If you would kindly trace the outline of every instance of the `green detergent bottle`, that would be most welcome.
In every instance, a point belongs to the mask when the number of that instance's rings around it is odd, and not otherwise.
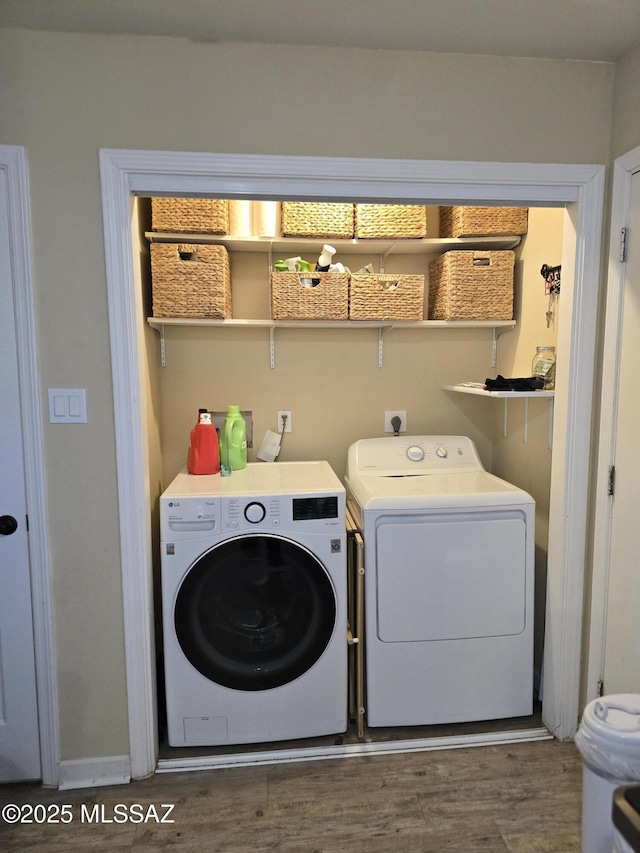
[[[246,424],[237,405],[229,405],[227,414],[220,437],[220,455],[221,473],[228,476],[232,471],[244,469],[247,463],[247,451]]]

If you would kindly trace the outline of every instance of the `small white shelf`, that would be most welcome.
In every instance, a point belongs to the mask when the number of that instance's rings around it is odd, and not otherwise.
[[[528,426],[529,400],[533,398],[541,399],[545,398],[549,399],[549,428],[548,449],[552,451],[553,427],[553,414],[555,390],[548,391],[540,390],[528,392],[508,391],[488,391],[479,387],[461,384],[443,386],[444,390],[492,399],[504,399],[504,407],[503,438],[508,436],[508,400],[518,398],[523,399],[525,410],[523,437],[524,444],[528,443]]]
[[[385,239],[354,239],[262,237],[245,237],[177,232],[161,232],[149,231],[144,233],[149,242],[162,243],[186,243],[224,245],[230,251],[269,253],[281,253],[285,256],[293,250],[297,253],[317,253],[319,245],[327,241],[338,251],[359,254],[402,254],[435,253],[458,249],[485,248],[495,250],[509,250],[514,248],[522,241],[520,236],[457,238]]]
[[[545,398],[554,397],[556,391],[549,391],[539,390],[527,392],[511,391],[491,391],[473,386],[469,386],[464,384],[457,384],[443,386],[445,390],[491,398]]]

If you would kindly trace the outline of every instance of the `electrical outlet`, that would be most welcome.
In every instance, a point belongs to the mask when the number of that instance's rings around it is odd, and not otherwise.
[[[277,424],[278,432],[282,433],[282,417],[285,416],[287,417],[284,433],[292,433],[292,417],[291,410],[279,410],[277,414],[278,420]]]
[[[407,418],[406,411],[385,411],[384,425],[384,431],[387,433],[394,433],[395,431],[391,423],[392,418],[396,416],[400,418],[401,423],[399,432],[407,432]]]

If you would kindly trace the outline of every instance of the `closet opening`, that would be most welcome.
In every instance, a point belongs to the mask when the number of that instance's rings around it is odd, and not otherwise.
[[[573,618],[565,618],[581,602],[583,565],[575,551],[570,559],[560,543],[568,537],[579,541],[585,532],[554,525],[553,503],[566,503],[565,475],[568,469],[580,470],[587,457],[583,442],[567,431],[567,410],[575,417],[568,378],[589,367],[576,358],[581,345],[592,351],[592,336],[572,340],[570,316],[577,309],[587,330],[592,326],[596,282],[583,260],[599,250],[596,227],[602,190],[600,168],[581,173],[582,192],[575,191],[575,180],[550,188],[533,181],[523,188],[523,172],[513,165],[512,186],[486,185],[482,164],[467,164],[467,176],[456,179],[425,162],[399,180],[398,164],[389,164],[388,184],[364,161],[341,163],[343,171],[356,170],[342,187],[334,175],[301,179],[285,173],[300,166],[294,158],[277,159],[271,175],[248,175],[263,158],[248,158],[243,167],[219,154],[203,161],[199,182],[183,173],[167,154],[166,175],[150,166],[150,174],[139,174],[138,157],[126,169],[126,182],[106,151],[102,152],[112,333],[118,341],[125,327],[136,328],[135,358],[125,367],[121,356],[115,359],[116,398],[124,411],[133,403],[124,388],[135,376],[141,391],[135,418],[140,434],[120,426],[119,460],[131,454],[132,442],[144,450],[133,466],[128,500],[145,509],[145,538],[125,524],[123,541],[137,539],[148,569],[129,580],[128,601],[133,615],[140,592],[154,590],[151,554],[157,554],[157,500],[173,473],[184,466],[186,439],[196,397],[215,394],[212,407],[222,407],[229,396],[254,397],[239,403],[252,409],[256,434],[268,427],[272,409],[313,410],[308,389],[293,403],[279,399],[301,370],[314,368],[314,392],[336,393],[336,367],[350,392],[342,404],[344,440],[314,443],[303,416],[287,450],[302,459],[326,458],[340,477],[344,475],[346,450],[351,440],[363,437],[363,423],[352,405],[354,385],[395,384],[414,395],[407,409],[415,434],[467,434],[475,441],[486,469],[539,493],[536,542],[538,591],[551,588],[542,579],[546,570],[545,549],[554,563],[551,587],[557,588],[563,577],[572,579],[563,601],[551,594],[550,606],[536,600],[536,682],[543,678],[543,705],[531,721],[495,724],[493,734],[498,740],[519,736],[516,731],[545,726],[555,737],[572,735],[567,709],[577,706],[580,637]],[[499,335],[496,366],[490,364],[496,342],[488,328],[393,328],[385,333],[384,367],[371,358],[371,330],[350,328],[279,328],[276,368],[271,368],[265,354],[264,330],[258,324],[208,328],[192,323],[164,329],[165,367],[161,365],[160,332],[150,324],[148,238],[150,196],[246,198],[249,184],[251,199],[352,200],[426,204],[431,217],[446,202],[528,206],[533,226],[517,247],[515,326]],[[509,400],[507,417],[501,400],[480,399],[445,388],[496,374],[524,374],[550,310],[538,261],[568,272],[567,297],[554,305],[560,371],[553,421],[553,452],[548,400],[517,400]],[[128,671],[130,678],[130,723],[147,741],[132,752],[133,767],[154,763],[160,747],[160,769],[171,769],[172,760],[160,742],[152,715],[162,710],[154,689],[156,659],[151,630],[143,638],[140,624],[128,636]],[[268,275],[258,270],[258,253],[232,249],[241,310],[257,321],[268,304]],[[458,736],[442,728],[412,733],[413,748],[399,731],[375,734],[390,749],[432,748],[425,741]],[[195,767],[210,766],[215,750],[236,764],[246,747],[215,749],[182,752],[182,759]],[[428,259],[391,253],[384,261],[394,275],[411,275],[420,263],[428,276]],[[109,225],[125,213],[134,250]],[[320,748],[353,754],[346,737],[330,737]],[[293,743],[264,748],[276,760],[298,760],[285,755]],[[571,635],[574,655],[563,658],[557,641]],[[558,691],[557,674],[569,666],[574,681]],[[471,725],[470,737],[482,740],[488,724]],[[148,686],[133,695],[136,668]],[[231,349],[237,371],[222,370]],[[311,758],[317,744],[296,744]],[[540,475],[547,485],[530,485],[525,478]],[[547,654],[542,675],[541,647],[546,632]],[[204,362],[207,367],[194,379],[193,365]],[[366,408],[362,416],[375,425],[376,414]],[[536,320],[518,323],[518,317],[529,311]],[[402,385],[409,364],[413,382]],[[337,163],[319,163],[330,174]],[[588,295],[576,303],[576,289]],[[255,280],[263,281],[261,293],[255,289]]]
[[[298,428],[288,439],[278,460],[329,459],[340,479],[344,478],[347,446],[356,439],[380,434],[381,411],[404,400],[412,434],[468,434],[482,453],[484,467],[532,495],[535,501],[534,711],[533,716],[425,726],[367,727],[359,737],[355,707],[351,708],[347,733],[274,743],[188,747],[190,755],[213,758],[226,756],[362,744],[384,744],[460,737],[543,736],[541,678],[544,643],[549,502],[552,450],[553,398],[545,395],[514,397],[467,396],[486,378],[528,376],[537,345],[556,346],[560,305],[559,288],[565,208],[524,208],[525,224],[513,222],[524,234],[451,238],[443,231],[441,206],[425,206],[424,237],[357,238],[348,232],[299,237],[284,235],[279,202],[268,211],[274,219],[266,223],[262,201],[242,200],[237,214],[233,200],[192,199],[196,227],[225,230],[227,234],[192,232],[193,220],[179,218],[189,201],[136,198],[142,297],[147,323],[158,334],[145,336],[146,361],[152,381],[153,409],[160,421],[147,437],[148,447],[159,441],[160,487],[164,490],[186,463],[185,440],[200,402],[212,410],[224,410],[232,400],[239,400],[259,426],[276,429],[278,402],[284,400],[296,411]],[[260,322],[274,319],[273,269],[288,255],[314,257],[329,240],[336,246],[335,259],[352,272],[365,268],[398,276],[421,276],[426,284],[415,319],[422,326],[399,325],[387,339],[387,364],[376,368],[372,335],[337,319],[315,328],[304,315],[305,305],[287,304],[286,310],[299,316],[299,323],[277,330],[279,355],[268,368],[266,338]],[[511,310],[502,313],[512,323],[489,328],[491,306],[470,307],[477,320],[442,327],[429,319],[429,276],[431,263],[448,251],[475,252],[488,262],[503,252],[515,252]],[[206,246],[228,253],[232,299],[227,319],[197,317],[208,310],[199,302],[174,304],[165,268],[156,266],[148,257],[152,246],[161,246],[161,265],[170,252],[181,251],[171,270]],[[154,582],[160,755],[163,762],[184,758],[185,747],[171,748],[166,741],[166,698],[163,665],[161,571],[158,551],[154,560]],[[303,371],[296,375],[286,365],[304,363],[310,348],[319,350],[310,357],[322,391],[311,399]],[[318,353],[327,345],[327,338],[343,351],[335,364],[319,365]],[[212,203],[234,211],[230,224],[211,215]],[[540,271],[544,265],[557,269],[554,294]],[[352,407],[353,389],[365,386],[371,396]],[[339,420],[327,413],[331,404],[350,426],[341,436]],[[367,206],[382,211],[373,215],[384,228],[385,205]],[[486,230],[502,208],[488,207]],[[412,380],[403,383],[404,363],[412,362]],[[318,226],[332,229],[332,205],[326,205],[328,221]],[[228,365],[220,377],[204,365]],[[249,462],[255,462],[259,443],[248,449]],[[154,210],[173,211],[169,219],[154,216]],[[500,343],[495,347],[495,328],[500,329]],[[154,516],[151,527],[157,531],[160,521]],[[417,217],[413,233],[422,233]],[[338,213],[351,204],[340,202]],[[160,493],[151,495],[156,506]]]

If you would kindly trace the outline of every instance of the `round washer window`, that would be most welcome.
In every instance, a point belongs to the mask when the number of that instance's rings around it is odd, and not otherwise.
[[[202,555],[189,571],[180,587],[175,604],[174,620],[177,638],[184,653],[194,667],[208,679],[229,688],[251,691],[271,689],[291,682],[309,670],[320,657],[329,643],[335,626],[336,606],[333,586],[321,561],[300,545],[276,536],[255,535],[228,540]]]

